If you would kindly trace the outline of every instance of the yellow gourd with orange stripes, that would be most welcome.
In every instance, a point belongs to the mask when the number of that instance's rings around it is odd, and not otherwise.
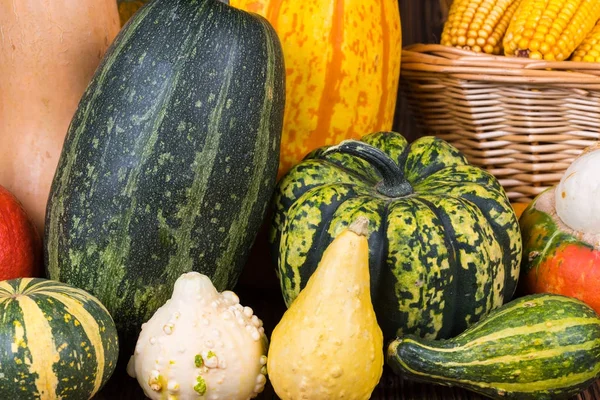
[[[311,0],[230,0],[230,5],[262,15],[269,20],[277,32],[283,47],[287,72],[286,91],[286,108],[282,138],[279,177],[312,150],[322,146],[338,143],[344,139],[361,137],[365,133],[391,129],[393,121],[400,72],[401,50],[401,33],[400,16],[397,0],[382,0],[366,2],[362,0],[339,0],[333,1]]]

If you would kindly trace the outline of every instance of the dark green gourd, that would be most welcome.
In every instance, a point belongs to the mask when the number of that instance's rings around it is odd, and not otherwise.
[[[395,372],[413,379],[445,385],[462,387],[496,399],[535,400],[568,399],[592,384],[600,374],[600,320],[592,308],[577,299],[551,294],[539,294],[519,298],[494,311],[457,337],[443,341],[428,340],[410,336],[399,338],[389,344],[387,362]]]
[[[262,220],[276,181],[285,96],[284,64],[280,44],[274,30],[264,18],[236,9],[216,0],[153,0],[132,18],[111,47],[82,99],[68,132],[49,198],[45,238],[45,262],[50,277],[83,288],[98,297],[111,313],[117,325],[125,353],[131,351],[143,322],[169,298],[175,280],[184,272],[194,270],[210,276],[218,290],[234,287]]]

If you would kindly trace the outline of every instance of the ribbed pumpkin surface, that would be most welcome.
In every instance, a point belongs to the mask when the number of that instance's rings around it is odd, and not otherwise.
[[[230,7],[216,0],[154,0],[138,11],[119,35],[85,94],[68,133],[49,199],[46,230],[46,262],[50,277],[88,290],[103,302],[117,323],[125,354],[132,350],[141,326],[170,296],[174,282],[182,273],[195,270],[209,276],[219,291],[234,286],[259,227],[275,185],[284,103],[284,83],[283,58],[276,34],[264,19]]]
[[[288,305],[294,300],[315,269],[324,250],[334,237],[359,215],[365,215],[370,220],[369,235],[371,282],[371,293],[378,319],[385,336],[392,339],[396,334],[414,333],[426,337],[448,337],[456,334],[511,298],[517,282],[521,252],[521,238],[517,219],[502,187],[494,177],[482,169],[469,165],[463,155],[448,143],[434,137],[426,137],[409,144],[399,133],[373,133],[364,137],[361,142],[370,145],[397,170],[397,175],[388,178],[398,181],[398,185],[391,184],[386,189],[400,193],[410,185],[412,191],[394,196],[382,193],[381,186],[385,183],[376,162],[368,162],[355,155],[366,153],[358,144],[354,155],[346,153],[325,153],[327,147],[316,150],[282,179],[276,191],[274,219],[271,240],[285,300]]]
[[[34,278],[25,278],[0,282],[0,343],[0,399],[89,399],[108,381],[115,368],[118,356],[118,340],[115,325],[109,313],[99,301],[82,290],[58,282]]]

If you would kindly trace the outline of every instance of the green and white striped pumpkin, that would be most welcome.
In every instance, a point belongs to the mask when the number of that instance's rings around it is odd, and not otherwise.
[[[387,362],[395,372],[409,378],[444,385],[461,387],[497,399],[533,400],[568,399],[592,384],[600,375],[600,320],[594,310],[581,301],[565,296],[549,294],[538,294],[519,298],[498,309],[457,337],[442,341],[427,340],[412,336],[400,337],[389,344]]]
[[[346,141],[335,147],[323,147],[311,153],[279,182],[274,203],[274,217],[271,234],[272,252],[278,259],[278,272],[285,301],[290,305],[316,268],[324,250],[339,233],[361,214],[371,221],[369,231],[371,294],[378,320],[386,338],[393,338],[397,334],[413,333],[428,338],[450,337],[457,334],[512,297],[517,281],[521,256],[521,238],[517,218],[501,185],[491,174],[467,163],[466,158],[456,149],[444,141],[433,137],[424,137],[409,144],[402,135],[392,132],[368,134],[359,141]]]
[[[109,313],[97,299],[84,291],[55,281],[36,278],[22,278],[0,282],[0,375],[0,399],[63,399],[89,399],[106,383],[115,369],[118,357],[118,338],[115,325]]]

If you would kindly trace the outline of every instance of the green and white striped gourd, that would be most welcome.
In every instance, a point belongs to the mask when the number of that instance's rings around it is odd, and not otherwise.
[[[54,281],[35,278],[21,278],[0,282],[0,357],[0,399],[76,400],[89,399],[103,387],[116,368],[119,350],[117,331],[113,321],[105,307],[94,297],[82,290]]]
[[[538,294],[519,298],[494,311],[460,335],[452,339],[436,341],[410,336],[399,338],[389,344],[387,362],[396,373],[409,378],[444,385],[461,387],[497,399],[533,400],[568,399],[593,383],[600,375],[600,320],[594,310],[582,302],[573,298],[551,294]]]

